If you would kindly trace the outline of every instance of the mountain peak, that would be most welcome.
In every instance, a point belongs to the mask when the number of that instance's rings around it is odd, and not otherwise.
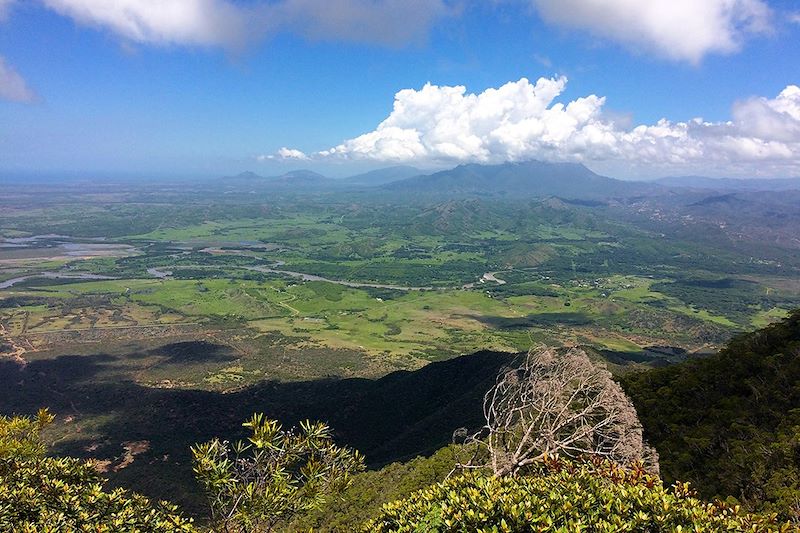
[[[598,200],[605,198],[638,195],[651,190],[657,186],[647,184],[621,181],[599,175],[580,163],[561,162],[557,163],[530,160],[492,165],[466,164],[425,176],[419,176],[385,185],[384,189],[415,195],[469,197],[502,197],[506,198],[537,197],[543,198],[555,196],[566,199]]]
[[[352,185],[373,186],[378,186],[397,181],[424,174],[425,173],[416,167],[401,165],[381,168],[345,178],[341,181]]]
[[[277,179],[328,179],[323,175],[319,173],[306,169],[299,169],[287,172],[277,177]]]
[[[261,180],[266,179],[265,177],[255,173],[251,171],[245,171],[238,174],[232,176],[228,176],[223,179],[247,180]]]

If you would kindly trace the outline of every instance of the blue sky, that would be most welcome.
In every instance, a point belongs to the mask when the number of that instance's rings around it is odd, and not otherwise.
[[[654,0],[632,14],[625,0],[275,0],[271,2],[218,0],[0,0],[0,174],[26,179],[36,175],[93,176],[211,176],[251,170],[266,174],[303,167],[338,175],[399,163],[435,168],[459,163],[538,159],[580,161],[603,173],[625,177],[689,174],[764,176],[800,175],[800,88],[800,6],[790,0]]]

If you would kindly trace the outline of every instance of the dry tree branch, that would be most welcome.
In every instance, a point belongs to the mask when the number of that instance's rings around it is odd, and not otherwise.
[[[604,366],[594,364],[583,350],[576,348],[562,350],[539,348],[528,353],[517,367],[504,369],[498,376],[495,385],[485,394],[483,407],[485,424],[477,433],[470,435],[463,429],[453,434],[474,449],[475,455],[459,467],[464,468],[489,468],[496,476],[515,475],[524,467],[549,456],[564,455],[569,457],[596,456],[625,464],[641,461],[648,462],[651,470],[657,471],[657,458],[654,451],[643,441],[642,428],[632,403]]]

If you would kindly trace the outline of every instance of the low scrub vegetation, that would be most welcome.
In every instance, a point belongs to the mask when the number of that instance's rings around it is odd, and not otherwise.
[[[576,463],[552,460],[546,462],[537,472],[518,477],[500,477],[472,473],[450,479],[414,493],[411,497],[385,505],[378,516],[363,528],[364,532],[465,531],[493,531],[502,532],[525,531],[665,532],[684,531],[791,531],[788,524],[780,525],[773,516],[755,516],[741,512],[739,508],[721,503],[707,503],[695,497],[687,485],[681,484],[666,489],[658,477],[646,473],[641,467],[625,468],[610,462]]]

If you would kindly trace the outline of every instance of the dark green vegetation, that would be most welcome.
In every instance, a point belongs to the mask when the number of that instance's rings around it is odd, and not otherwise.
[[[797,413],[800,409],[800,310],[785,320],[758,331],[733,338],[719,354],[625,376],[621,380],[634,401],[650,442],[659,450],[661,473],[666,483],[688,482],[703,501],[718,498],[766,516],[798,523],[797,501],[800,496],[800,456]],[[760,521],[757,517],[727,515],[733,522],[720,526],[722,503],[709,506],[691,497],[681,483],[671,490],[639,478],[632,488],[618,478],[613,481],[570,467],[568,475],[560,470],[545,479],[497,482],[485,479],[450,481],[440,486],[459,457],[456,447],[447,447],[428,458],[421,458],[355,476],[352,486],[320,511],[299,522],[301,526],[314,526],[322,531],[347,529],[346,525],[379,518],[389,525],[423,524],[425,520],[443,520],[468,507],[475,512],[469,519],[497,525],[503,518],[511,526],[533,499],[551,497],[540,520],[582,520],[601,509],[603,497],[615,500],[601,518],[624,520],[643,511],[641,530],[647,523],[657,531],[672,530],[687,520],[706,525],[708,531],[729,530],[742,532]],[[410,496],[414,490],[435,484],[408,500],[381,510],[382,504]],[[668,499],[670,513],[660,507]],[[575,496],[572,488],[585,492],[581,497]],[[591,509],[579,507],[585,502]]]
[[[788,319],[753,333],[735,337],[719,354],[669,367],[626,376],[623,381],[637,408],[648,439],[659,450],[662,473],[667,480],[689,480],[706,498],[733,496],[751,508],[771,510],[796,517],[800,486],[800,328],[800,311],[795,311]]]
[[[358,453],[333,445],[327,425],[305,421],[299,431],[284,431],[276,422],[255,414],[245,426],[251,430],[247,444],[216,440],[193,447],[196,476],[210,497],[214,521],[202,530],[236,532],[306,529],[311,522],[323,530],[350,531],[358,529],[369,531],[575,531],[682,531],[791,531],[791,523],[781,523],[775,515],[741,513],[738,507],[719,502],[707,503],[697,499],[687,485],[678,483],[667,491],[657,476],[647,473],[640,465],[622,466],[596,458],[578,463],[550,457],[528,467],[522,475],[495,478],[477,471],[455,472],[446,481],[429,484],[442,476],[435,467],[454,462],[457,446],[443,449],[430,459],[418,459],[406,465],[391,465],[372,475],[363,473],[354,484],[349,474],[364,467]],[[23,532],[46,531],[197,531],[193,524],[180,515],[177,508],[162,502],[155,504],[138,495],[118,489],[108,493],[102,489],[96,463],[45,457],[39,432],[54,419],[46,410],[40,410],[36,418],[0,417],[0,524],[6,529]],[[378,495],[369,482],[395,482]],[[385,503],[377,510],[376,504],[423,486],[406,498]],[[337,486],[344,489],[332,503],[322,508]],[[287,520],[304,511],[306,516],[287,524]]]
[[[699,486],[710,471],[724,478],[746,463],[753,465],[756,472],[771,472],[771,476],[746,480],[747,487],[766,494],[777,485],[781,499],[773,500],[743,499],[748,507],[770,510],[777,515],[747,515],[721,503],[707,504],[693,497],[684,485],[663,489],[659,480],[636,470],[622,470],[605,464],[583,465],[555,462],[516,478],[499,479],[467,476],[439,484],[456,462],[458,453],[455,447],[443,448],[429,458],[419,458],[404,464],[391,464],[378,471],[355,475],[349,488],[331,499],[322,509],[292,524],[298,530],[312,525],[322,530],[352,530],[355,523],[376,519],[367,529],[379,527],[391,532],[406,526],[430,526],[443,530],[496,525],[502,531],[503,523],[512,531],[531,523],[574,529],[579,523],[605,530],[676,530],[677,526],[712,531],[752,531],[791,530],[791,525],[780,526],[780,519],[798,519],[793,504],[797,496],[794,438],[778,442],[775,449],[768,447],[769,429],[760,428],[756,440],[723,442],[725,436],[735,434],[744,421],[778,420],[780,425],[796,425],[792,414],[800,403],[791,390],[770,391],[773,382],[796,383],[800,312],[796,312],[783,322],[733,340],[719,355],[627,377],[627,381],[635,384],[653,377],[655,382],[669,372],[678,373],[679,391],[701,395],[678,400],[669,396],[669,385],[656,389],[658,394],[640,409],[647,430],[650,416],[668,416],[679,411],[733,422],[714,438],[724,438],[721,446],[704,451],[697,448],[692,432],[697,424],[692,419],[689,426],[670,425],[670,430],[689,437],[685,443],[658,443],[664,468],[670,468],[669,451],[684,450],[701,466],[685,474]],[[364,400],[371,402],[370,419],[358,418],[361,432],[388,414],[399,427],[408,427],[408,417],[418,416],[425,406],[434,406],[433,413],[415,425],[429,436],[436,434],[436,429],[466,420],[466,425],[475,427],[480,411],[480,394],[489,383],[476,383],[467,394],[450,386],[478,376],[493,376],[499,364],[507,364],[511,358],[492,353],[432,364],[415,373],[392,376],[374,383],[380,390],[373,396],[343,396],[355,404],[348,406],[343,398],[332,398],[339,413],[351,415]],[[213,396],[207,395],[188,412],[208,414],[199,429],[218,434],[223,432],[224,414],[249,405],[245,396],[231,394],[232,402],[218,412],[213,406]],[[754,393],[776,404],[774,410],[762,405],[758,415],[750,415],[754,399],[740,399]],[[715,398],[730,411],[702,403],[704,395]],[[175,412],[174,405],[183,405],[180,397],[175,404],[164,402],[164,407],[181,418],[190,415]],[[698,376],[711,376],[706,383],[685,385]],[[420,489],[406,501],[382,505]],[[135,497],[142,507],[129,507],[144,513],[149,503]],[[174,431],[176,419],[159,419]],[[685,401],[697,402],[697,411],[685,408]],[[741,455],[728,455],[727,447],[736,448]],[[730,376],[723,369],[724,365],[735,366]],[[132,419],[129,425],[138,429],[141,420]],[[437,407],[452,409],[449,417]],[[128,452],[133,453],[135,443],[128,443]],[[56,462],[75,461],[70,459],[47,460]],[[175,353],[187,353],[183,345]],[[162,473],[166,465],[155,463]],[[776,450],[783,450],[787,455],[775,455]],[[140,429],[152,433],[152,426]],[[378,398],[386,402],[381,408]]]
[[[353,476],[350,486],[337,495],[328,499],[324,505],[290,522],[287,526],[298,531],[308,530],[312,528],[316,531],[350,531],[354,524],[363,524],[376,517],[383,506],[397,500],[404,499],[420,489],[444,481],[465,453],[458,446],[452,445],[440,449],[428,457],[418,457],[406,462],[396,462],[375,470],[369,471]]]
[[[492,167],[468,166],[408,181],[385,182],[414,174],[414,169],[397,169],[341,182],[305,172],[270,178],[248,175],[197,183],[129,183],[8,186],[0,200],[0,358],[0,414],[32,413],[49,405],[58,418],[46,434],[56,453],[101,459],[113,486],[131,487],[152,498],[170,497],[192,512],[204,512],[190,473],[189,445],[219,436],[242,437],[239,421],[261,411],[289,426],[305,418],[331,423],[338,441],[363,451],[371,468],[433,452],[449,443],[453,428],[475,424],[481,396],[498,369],[514,354],[538,343],[584,347],[618,374],[668,365],[713,352],[733,335],[779,320],[800,304],[800,203],[795,192],[707,191],[620,182],[596,175],[582,167],[533,163]]]

